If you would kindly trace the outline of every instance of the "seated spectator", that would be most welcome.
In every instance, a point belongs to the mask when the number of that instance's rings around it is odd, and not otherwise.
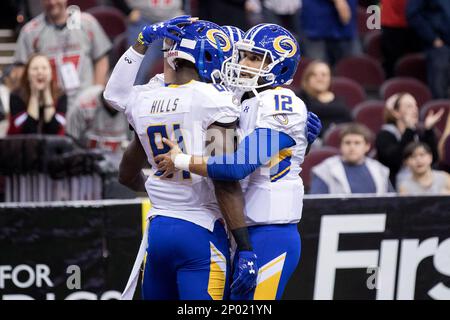
[[[448,115],[445,128],[443,133],[440,139],[438,144],[438,148],[440,163],[441,167],[448,172],[450,172],[450,113],[449,111]]]
[[[376,138],[376,147],[378,160],[390,169],[390,178],[392,185],[396,186],[397,175],[402,169],[402,154],[406,146],[410,143],[417,140],[427,143],[432,151],[433,157],[433,161],[437,161],[438,157],[437,150],[437,139],[433,128],[443,115],[444,111],[443,109],[435,113],[429,113],[424,122],[423,125],[419,126],[419,110],[415,99],[410,93],[400,93],[389,98],[386,104],[385,115],[385,123],[382,127]],[[400,177],[407,172],[402,170]]]
[[[25,67],[21,82],[21,88],[16,92],[10,94],[10,114],[11,112],[8,134],[55,134],[64,135],[65,118],[64,116],[67,106],[67,97],[58,90],[56,82],[52,77],[51,65],[48,58],[41,54],[34,54],[30,58]]]
[[[405,195],[436,194],[450,194],[450,175],[444,171],[433,170],[431,166],[432,162],[432,153],[430,147],[426,144],[422,142],[413,142],[406,147],[404,151],[403,158],[411,173],[402,180],[399,185],[399,193]]]
[[[428,85],[430,86],[434,99],[444,99],[448,98],[448,91],[450,84],[450,1],[446,0],[410,0],[407,5],[407,16],[409,24],[413,27],[425,46],[425,50],[427,62]]]
[[[121,153],[122,149],[122,145],[127,143],[131,137],[127,120],[124,114],[117,111],[106,102],[103,96],[104,87],[97,85],[88,88],[81,92],[75,103],[74,107],[67,115],[67,133],[80,143],[83,147],[90,148],[99,148],[108,151]]]
[[[322,134],[333,124],[348,122],[352,121],[352,118],[349,109],[343,100],[335,96],[333,92],[330,91],[331,83],[331,71],[329,67],[326,63],[319,61],[313,61],[308,65],[303,74],[302,79],[302,90],[299,97],[304,101],[309,111],[314,112],[322,120]]]
[[[79,16],[79,21],[70,21],[67,12],[67,0],[46,0],[41,2],[44,12],[31,20],[23,27],[19,35],[14,59],[17,64],[24,65],[32,53],[41,53],[47,55],[52,66],[53,76],[60,87],[64,88],[69,98],[69,108],[71,107],[77,94],[84,88],[94,84],[106,85],[106,78],[109,67],[108,54],[112,46],[106,34],[98,22],[92,15],[82,12]],[[18,68],[23,72],[23,67]]]
[[[332,66],[344,57],[361,53],[361,46],[357,32],[357,0],[303,0],[301,12],[301,28],[303,32],[305,55],[313,59],[319,59],[325,61]]]
[[[394,191],[389,181],[389,169],[384,166],[376,160],[366,157],[366,155],[370,149],[371,133],[369,129],[362,125],[354,123],[348,125],[342,130],[341,135],[340,149],[341,155],[330,157],[318,165],[312,168],[312,180],[310,194],[324,194],[328,193],[333,194],[372,193],[381,194]]]

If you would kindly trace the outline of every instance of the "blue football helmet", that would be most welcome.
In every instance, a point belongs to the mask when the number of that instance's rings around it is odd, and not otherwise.
[[[253,27],[246,32],[243,40],[235,42],[232,57],[225,62],[222,69],[222,75],[226,84],[231,87],[238,88],[247,91],[265,87],[273,87],[290,84],[297,69],[300,58],[300,51],[298,43],[292,34],[284,28],[275,24],[260,24]],[[262,57],[261,67],[256,68],[240,65],[239,61],[241,58],[242,51],[246,51],[261,55]],[[265,63],[268,66],[264,67]]]
[[[244,37],[244,31],[237,27],[233,26],[225,25],[226,26],[222,26],[222,28],[228,36],[232,42],[233,46],[237,41],[241,41]]]
[[[218,25],[208,21],[199,20],[187,25],[179,26],[184,33],[180,38],[182,40],[173,43],[166,55],[167,62],[175,71],[176,67],[176,59],[183,59],[192,62],[195,66],[200,76],[200,79],[205,82],[216,81],[220,76],[220,72],[223,62],[231,57],[232,51],[232,42],[222,28]]]

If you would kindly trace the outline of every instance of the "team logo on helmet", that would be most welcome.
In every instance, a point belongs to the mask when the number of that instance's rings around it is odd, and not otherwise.
[[[219,44],[223,52],[228,52],[232,48],[230,40],[226,34],[222,31],[217,29],[211,29],[207,31],[206,36],[209,43],[216,48],[217,48],[216,43],[216,38],[218,42],[219,40]]]
[[[279,36],[274,40],[274,44],[273,45],[276,51],[282,55],[288,53],[287,57],[289,58],[294,56],[297,52],[297,46],[295,42],[290,38],[287,36]]]

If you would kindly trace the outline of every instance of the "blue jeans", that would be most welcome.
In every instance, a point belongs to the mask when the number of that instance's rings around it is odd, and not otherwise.
[[[152,67],[159,59],[163,59],[163,55],[161,51],[162,47],[162,40],[157,40],[150,46],[146,53],[139,70],[134,84],[139,85],[144,84],[148,82],[150,78],[150,71]],[[141,31],[144,26],[153,24],[157,22],[155,22],[145,18],[140,18],[137,22],[129,24],[127,31],[127,41],[129,46],[134,44],[136,40],[138,35]]]
[[[427,72],[428,84],[432,93],[434,99],[448,99],[448,90],[450,83],[450,46],[445,46],[438,48],[431,48],[426,51],[427,67]]]

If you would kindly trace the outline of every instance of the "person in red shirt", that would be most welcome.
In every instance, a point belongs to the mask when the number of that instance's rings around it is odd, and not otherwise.
[[[388,78],[394,76],[394,71],[395,65],[399,58],[400,58],[407,53],[419,51],[421,49],[419,44],[420,42],[416,34],[408,25],[406,17],[406,5],[408,0],[381,0],[381,16],[382,38],[382,50],[384,58],[384,67]]]
[[[12,93],[10,97],[10,124],[8,134],[53,134],[64,135],[65,115],[67,104],[67,97],[58,90],[56,82],[52,76],[51,66],[48,58],[42,54],[35,54],[30,57],[26,66],[22,77],[20,89]]]

